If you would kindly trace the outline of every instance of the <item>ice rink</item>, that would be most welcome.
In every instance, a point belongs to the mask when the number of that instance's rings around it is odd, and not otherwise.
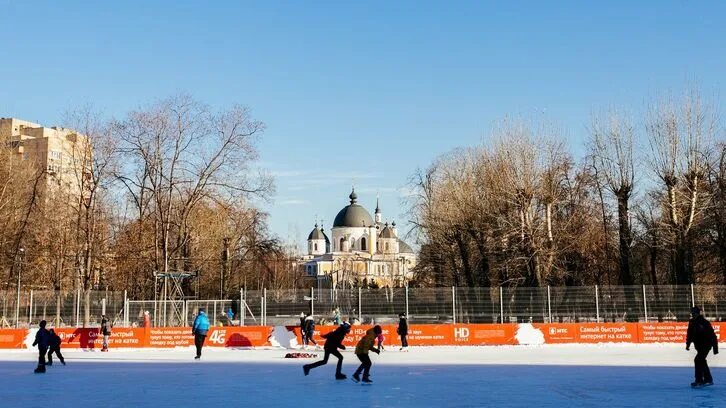
[[[109,352],[65,350],[68,366],[54,365],[44,374],[34,374],[36,351],[0,351],[0,407],[180,407],[201,406],[206,408],[257,407],[501,407],[645,407],[656,406],[679,407],[726,407],[726,362],[721,355],[708,357],[716,385],[702,389],[691,389],[693,351],[686,352],[683,345],[608,345],[499,346],[495,347],[419,347],[404,353],[391,349],[373,356],[372,386],[334,380],[334,359],[326,366],[313,370],[308,377],[303,376],[301,365],[314,360],[282,358],[289,350],[272,349],[252,350],[206,349],[202,361],[194,361],[192,349],[113,351]],[[349,351],[345,351],[344,372],[350,376],[355,369],[357,358]]]

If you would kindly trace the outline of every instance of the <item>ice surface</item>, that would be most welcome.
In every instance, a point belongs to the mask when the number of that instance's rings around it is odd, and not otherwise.
[[[194,362],[192,349],[154,350],[112,350],[108,354],[95,351],[63,350],[69,365],[48,367],[47,374],[33,374],[35,352],[29,350],[0,351],[0,407],[177,407],[200,406],[205,408],[258,407],[482,407],[570,407],[726,407],[726,365],[720,355],[709,357],[716,386],[691,390],[693,351],[686,352],[683,345],[642,345],[608,344],[604,345],[567,345],[468,347],[414,347],[407,353],[388,350],[373,356],[372,377],[375,383],[370,386],[334,380],[334,356],[327,366],[313,370],[309,376],[303,376],[301,365],[312,360],[283,358],[288,349],[252,350],[205,349],[202,361]],[[350,376],[357,365],[357,358],[348,349],[345,354],[344,372]]]

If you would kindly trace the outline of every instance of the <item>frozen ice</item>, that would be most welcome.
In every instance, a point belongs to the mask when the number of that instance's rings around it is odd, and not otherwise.
[[[334,380],[334,357],[324,366],[311,371],[308,377],[303,376],[301,365],[314,360],[283,358],[288,349],[205,349],[201,361],[193,361],[193,349],[143,350],[112,350],[108,353],[65,349],[68,366],[54,365],[44,374],[33,374],[37,352],[33,350],[0,350],[0,406],[5,407],[177,407],[202,406],[206,408],[247,406],[254,407],[484,407],[658,407],[726,407],[726,366],[720,356],[708,356],[716,386],[691,390],[693,350],[688,353],[681,344],[632,345],[628,344],[468,347],[411,347],[408,353],[389,350],[373,356],[372,386]],[[344,351],[344,372],[350,376],[356,367],[357,359],[350,349]]]

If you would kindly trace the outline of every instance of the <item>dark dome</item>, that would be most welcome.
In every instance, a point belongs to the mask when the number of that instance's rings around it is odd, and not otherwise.
[[[374,225],[373,219],[367,210],[363,207],[357,204],[357,195],[353,189],[349,197],[351,203],[340,211],[336,216],[334,220],[333,227],[369,227]]]
[[[399,242],[399,253],[409,253],[413,254],[414,252],[412,248],[406,243],[402,240],[399,239],[398,244]]]
[[[374,225],[374,222],[371,216],[365,208],[357,204],[352,204],[343,208],[337,215],[334,220],[333,227],[369,227]]]
[[[390,228],[387,223],[379,235],[379,238],[390,239],[395,238],[395,234],[393,232],[392,228]]]
[[[325,235],[320,228],[319,229],[317,224],[316,223],[315,227],[310,233],[308,237],[308,240],[320,240],[327,239]]]

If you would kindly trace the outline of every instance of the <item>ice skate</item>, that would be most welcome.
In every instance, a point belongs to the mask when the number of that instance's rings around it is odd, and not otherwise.
[[[692,382],[691,385],[692,388],[699,388],[705,385],[703,384],[705,383],[697,382]]]
[[[309,375],[310,369],[308,365],[304,365],[303,368],[304,375],[307,376]]]
[[[339,373],[335,375],[336,380],[343,380],[347,379],[347,376],[345,374]]]
[[[45,373],[46,371],[45,366],[38,366],[34,371],[34,373]]]
[[[360,377],[358,373],[354,373],[352,377],[352,380],[357,383],[361,382],[360,381]]]
[[[369,377],[364,377],[362,381],[362,383],[366,384],[370,384],[374,383],[372,381]]]

